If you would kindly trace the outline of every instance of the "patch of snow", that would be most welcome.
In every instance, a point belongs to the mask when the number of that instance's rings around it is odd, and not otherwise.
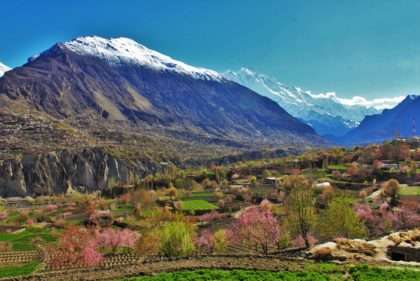
[[[4,74],[6,72],[10,70],[11,70],[11,68],[7,66],[0,62],[0,76],[1,78]]]
[[[149,49],[133,40],[128,38],[115,38],[107,39],[96,36],[88,36],[84,37],[80,37],[68,42],[61,44],[69,50],[82,55],[87,55],[101,58],[112,64],[127,64],[127,63],[140,65],[146,67],[160,71],[165,71],[176,72],[180,74],[192,76],[193,78],[207,80],[217,80],[219,81],[224,79],[222,75],[215,71],[204,68],[195,67],[174,59],[170,57],[153,50]]]
[[[238,71],[228,71],[224,73],[225,77],[246,86],[259,93],[272,99],[294,116],[305,119],[311,110],[319,114],[334,117],[338,116],[349,122],[347,124],[358,124],[367,115],[379,113],[384,109],[391,108],[400,103],[405,98],[401,96],[388,98],[373,99],[369,100],[363,97],[357,96],[350,98],[341,98],[334,92],[330,92],[315,94],[298,87],[289,87],[278,81],[274,78],[266,75],[257,73],[247,68],[243,67]]]

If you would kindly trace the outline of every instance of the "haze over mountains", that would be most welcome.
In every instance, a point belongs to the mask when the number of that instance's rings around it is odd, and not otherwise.
[[[297,87],[292,87],[285,85],[274,78],[258,73],[246,68],[242,68],[238,71],[228,71],[224,73],[225,77],[241,84],[275,101],[292,115],[303,120],[310,125],[321,135],[328,135],[341,136],[358,126],[365,116],[379,113],[386,108],[391,108],[403,100],[404,97],[387,98],[380,99],[368,100],[362,97],[355,97],[348,99],[338,97],[335,93],[315,94]]]

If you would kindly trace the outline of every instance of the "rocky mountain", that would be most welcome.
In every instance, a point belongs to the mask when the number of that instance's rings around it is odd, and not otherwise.
[[[242,68],[238,71],[228,71],[224,73],[224,76],[245,86],[275,101],[292,115],[303,120],[310,125],[321,135],[327,135],[332,134],[336,136],[340,136],[345,134],[352,128],[356,127],[365,116],[381,112],[385,108],[389,108],[394,106],[404,98],[402,97],[367,100],[362,97],[354,97],[350,99],[339,98],[335,93],[315,94],[297,87],[292,87],[285,85],[273,78],[263,74],[259,74],[246,68]]]
[[[243,138],[266,137],[272,134],[285,133],[299,135],[314,135],[312,129],[291,116],[275,103],[236,83],[229,81],[214,71],[193,67],[151,50],[127,38],[107,39],[96,37],[84,37],[68,42],[58,44],[35,58],[22,67],[17,68],[10,72],[0,80],[0,95],[4,95],[13,100],[21,99],[30,106],[60,119],[76,118],[82,116],[89,118],[128,122],[132,124],[153,126],[191,133],[198,133],[216,137],[229,138]]]
[[[0,77],[4,75],[4,73],[10,70],[11,68],[7,66],[0,62]]]
[[[414,136],[413,134],[418,132],[417,127],[420,121],[420,96],[414,95],[408,95],[402,102],[392,109],[385,109],[382,113],[368,116],[364,119],[358,127],[350,131],[343,137],[338,139],[339,142],[345,144],[360,144],[376,142],[381,142],[385,140],[395,138],[395,136],[408,137]]]
[[[296,148],[302,149],[306,146],[318,145],[324,142],[310,126],[291,116],[276,103],[235,82],[231,81],[214,71],[191,66],[149,49],[133,40],[125,38],[108,39],[97,37],[82,37],[71,41],[57,44],[39,55],[33,57],[24,65],[9,71],[0,79],[0,173],[7,180],[0,181],[0,195],[34,195],[65,191],[68,185],[67,180],[76,190],[102,189],[109,181],[126,182],[127,178],[114,171],[110,177],[103,178],[105,171],[111,171],[110,165],[127,168],[131,174],[140,175],[150,173],[164,160],[176,164],[193,163],[260,150],[270,150]]]

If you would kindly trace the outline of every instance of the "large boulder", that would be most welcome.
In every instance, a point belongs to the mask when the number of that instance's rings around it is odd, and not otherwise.
[[[369,241],[358,239],[337,238],[334,242],[329,242],[318,245],[315,246],[308,251],[308,257],[319,260],[330,260],[347,261],[349,262],[354,261],[377,262],[393,262],[388,255],[389,248],[396,247],[416,249],[420,250],[420,228],[411,230],[396,232],[378,239]]]

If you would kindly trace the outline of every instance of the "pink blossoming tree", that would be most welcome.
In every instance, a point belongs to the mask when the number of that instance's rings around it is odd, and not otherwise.
[[[271,247],[277,246],[280,238],[280,229],[279,224],[272,212],[268,209],[257,206],[252,206],[244,211],[234,223],[233,223],[229,232],[229,239],[231,243],[240,244],[253,247],[256,251],[264,254],[268,254]]]

